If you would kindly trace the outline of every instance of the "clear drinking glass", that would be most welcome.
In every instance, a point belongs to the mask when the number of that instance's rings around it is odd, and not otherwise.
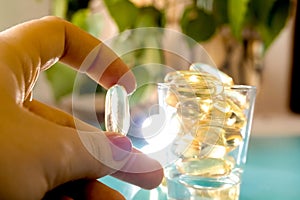
[[[191,199],[218,199],[235,200],[239,199],[240,187],[243,169],[246,161],[248,144],[250,135],[256,92],[256,88],[252,86],[240,85],[235,85],[226,87],[212,91],[211,88],[200,88],[191,86],[176,84],[162,83],[158,85],[159,101],[160,106],[165,109],[166,115],[168,119],[166,127],[179,127],[175,138],[172,140],[167,152],[168,156],[173,158],[165,166],[165,176],[167,184],[168,199],[184,200]]]
[[[164,83],[150,83],[144,84],[128,97],[130,110],[130,124],[127,136],[130,137],[134,146],[151,157],[157,160],[164,166],[165,178],[162,185],[167,191],[168,199],[180,200],[199,199],[203,200],[218,199],[235,200],[239,199],[240,187],[244,165],[246,162],[247,152],[252,122],[256,92],[256,88],[252,86],[232,84],[230,77],[224,76],[217,77],[211,73],[187,70],[170,72],[165,76]]]

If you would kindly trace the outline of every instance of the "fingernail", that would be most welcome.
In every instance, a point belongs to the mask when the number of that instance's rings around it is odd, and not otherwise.
[[[110,140],[110,144],[112,152],[113,159],[116,161],[120,161],[126,158],[132,150],[132,144],[129,138],[125,137],[126,136],[114,135],[109,135],[108,138]]]
[[[136,89],[137,85],[136,80],[134,74],[130,71],[126,72],[118,81],[118,84],[124,86],[126,90],[129,95],[133,93]]]

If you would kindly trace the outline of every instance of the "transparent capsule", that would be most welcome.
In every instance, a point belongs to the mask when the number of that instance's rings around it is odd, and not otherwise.
[[[226,154],[228,151],[228,147],[220,145],[214,144],[201,143],[201,142],[196,139],[194,139],[189,147],[182,153],[182,157],[185,158],[196,158],[201,159],[209,157],[212,158],[223,158]]]
[[[213,121],[212,125],[223,127],[226,126],[231,123],[230,120],[231,114],[232,116],[232,111],[230,106],[225,100],[219,99],[217,101],[216,99],[213,103],[212,109],[210,111],[210,116],[211,121]]]
[[[177,109],[176,115],[180,124],[182,133],[178,133],[178,138],[181,138],[182,142],[190,144],[183,149],[178,144],[174,146],[177,153],[180,153],[182,159],[177,166],[179,171],[186,174],[206,176],[212,177],[215,176],[221,176],[229,174],[234,165],[235,161],[227,159],[229,153],[238,147],[243,141],[243,137],[241,133],[246,124],[246,117],[243,111],[248,107],[246,96],[241,92],[231,89],[235,87],[232,78],[217,69],[201,63],[192,64],[189,71],[175,71],[166,75],[165,80],[172,88],[166,98],[166,103],[171,106]]]
[[[206,157],[208,158],[198,159],[196,158],[184,159],[177,163],[177,168],[180,173],[188,175],[200,176],[209,177],[218,177],[222,176],[227,175],[231,172],[233,167],[234,167],[234,163],[232,161],[221,158],[212,158]]]
[[[225,130],[221,127],[208,125],[206,126],[202,126],[198,127],[196,134],[194,135],[195,139],[199,141],[200,143],[204,143],[214,145],[220,145],[225,146],[226,142],[224,137],[225,133]]]
[[[106,94],[105,105],[105,122],[106,130],[108,131],[122,133],[120,134],[126,135],[129,129],[130,123],[130,119],[129,104],[128,100],[127,93],[124,87],[119,85],[115,85],[108,89],[108,90]]]
[[[177,112],[179,116],[185,118],[196,119],[200,120],[202,119],[209,113],[211,105],[211,101],[204,99],[203,100],[200,98],[184,98],[186,99],[182,99],[179,103],[177,103],[176,109],[177,107]]]
[[[249,107],[249,104],[247,103],[247,99],[246,95],[243,94],[237,91],[232,90],[228,90],[227,92],[226,90],[226,98],[230,99],[233,102],[240,108],[243,109],[245,109]]]
[[[194,139],[188,147],[181,151],[182,155],[180,156],[184,159],[193,158],[199,158],[200,156],[201,146],[198,140]]]
[[[218,145],[214,145],[202,143],[201,146],[200,159],[209,157],[212,158],[222,158],[226,155],[227,151],[227,147],[226,146]]]
[[[177,88],[178,93],[183,95],[188,96],[184,93],[191,94],[194,96],[210,95],[214,95],[219,93],[222,92],[223,88],[223,83],[217,78],[207,73],[200,73],[197,71],[189,71],[183,70],[181,71],[176,71],[168,73],[164,79],[166,83],[170,83],[174,84]]]
[[[237,105],[232,101],[229,99],[227,99],[227,103],[230,105],[232,113],[230,117],[233,121],[231,127],[235,128],[239,128],[240,129],[246,125],[246,117],[244,113],[243,114],[243,109]]]
[[[225,131],[223,128],[219,127],[205,125],[197,128],[196,133],[194,136],[194,139],[188,149],[184,152],[184,156],[196,157],[201,158],[209,157],[218,158],[222,158],[225,154],[227,151],[225,135]],[[191,153],[195,153],[192,156]]]
[[[233,150],[234,148],[238,146],[242,143],[243,139],[242,135],[239,129],[232,129],[228,128],[224,130],[226,130],[225,136],[226,144],[228,148],[229,151]]]
[[[173,107],[176,107],[177,103],[179,102],[178,95],[173,92],[170,90],[170,92],[169,90],[165,99],[165,102],[169,105]]]
[[[216,68],[206,64],[202,63],[195,63],[190,66],[189,70],[194,71],[196,71],[202,73],[208,73],[214,76],[221,81],[224,85],[225,86],[230,86],[234,85],[233,79],[229,76]]]

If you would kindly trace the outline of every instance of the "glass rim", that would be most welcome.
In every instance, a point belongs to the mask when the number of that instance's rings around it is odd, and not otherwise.
[[[233,84],[235,85],[232,85],[228,87],[223,85],[225,89],[229,88],[230,89],[237,89],[244,90],[242,89],[247,90],[256,90],[257,88],[256,86],[252,85],[237,84]],[[170,87],[168,86],[172,85],[172,83],[158,82],[159,83],[155,83],[159,86]]]

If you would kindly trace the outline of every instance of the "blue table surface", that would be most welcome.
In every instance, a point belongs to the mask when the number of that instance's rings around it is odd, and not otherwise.
[[[250,140],[247,163],[243,176],[243,181],[241,185],[241,191],[240,200],[266,200],[270,199],[275,200],[296,200],[300,199],[300,136],[279,136],[277,137],[252,137]],[[166,196],[161,187],[151,190],[144,190],[132,185],[111,177],[107,176],[99,180],[122,193],[128,200],[165,200]]]

